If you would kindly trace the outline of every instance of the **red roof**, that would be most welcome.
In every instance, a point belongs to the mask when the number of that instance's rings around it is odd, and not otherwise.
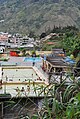
[[[48,45],[54,45],[56,43],[52,42],[47,42]]]

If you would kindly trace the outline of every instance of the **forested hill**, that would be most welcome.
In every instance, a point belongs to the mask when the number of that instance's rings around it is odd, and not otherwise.
[[[68,26],[72,26],[74,25],[80,28],[80,0],[0,0],[0,31],[14,32],[27,33],[31,31],[36,33],[39,34],[43,32],[48,30],[53,29],[54,26],[63,26],[61,27]]]

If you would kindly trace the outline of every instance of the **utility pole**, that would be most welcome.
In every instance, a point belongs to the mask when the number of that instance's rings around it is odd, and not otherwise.
[[[63,73],[61,72],[60,72],[60,85],[62,82]]]

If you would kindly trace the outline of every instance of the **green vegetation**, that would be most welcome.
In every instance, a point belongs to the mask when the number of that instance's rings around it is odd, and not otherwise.
[[[50,51],[53,46],[54,45],[48,45],[44,43],[42,49],[44,51]]]
[[[5,20],[2,22],[0,22],[0,31],[15,33],[19,32],[20,33],[25,35],[25,34],[29,33],[34,33],[34,37],[36,32],[36,34],[41,34],[43,32],[48,32],[54,28],[54,26],[58,26],[56,27],[62,26],[60,27],[69,26],[74,26],[74,25],[80,28],[80,4],[79,0],[11,0],[0,0],[0,20]],[[29,34],[31,35],[33,34]]]
[[[7,93],[8,94],[0,94],[0,98],[11,98],[11,95]]]
[[[65,50],[66,48],[67,53],[70,55],[71,54],[76,50],[80,50],[80,37],[76,36],[72,37],[74,36],[69,37],[71,36],[67,37],[66,35],[64,39],[63,38],[62,46]]]
[[[33,84],[35,93],[36,95],[36,91],[39,91],[39,96],[44,93],[44,99],[42,99],[42,107],[37,107],[41,105],[37,105],[33,100],[31,100],[28,96],[26,100],[22,99],[16,100],[18,101],[13,102],[11,98],[10,102],[9,100],[9,104],[14,104],[11,108],[11,109],[15,107],[17,108],[21,107],[20,108],[19,112],[17,112],[17,116],[16,117],[21,119],[23,118],[20,118],[22,116],[24,118],[31,119],[79,119],[80,117],[80,81],[75,78],[76,77],[72,78],[71,79],[70,72],[68,72],[70,73],[66,75],[65,79],[62,78],[62,80],[63,82],[59,84],[52,83],[48,85],[45,87],[41,85],[36,86],[34,82]],[[27,104],[28,107],[29,101],[30,101],[32,102],[32,106],[30,104],[29,106],[25,112],[25,113],[19,113],[23,111],[24,112],[24,110]],[[66,81],[67,75],[68,77],[71,81],[68,85],[66,82]],[[35,110],[30,110],[30,105],[32,108],[33,105],[37,106]],[[49,98],[47,97],[50,93],[51,96]],[[11,100],[12,103],[10,103]],[[22,105],[21,103],[22,100]],[[28,109],[29,107],[29,111]],[[23,106],[20,106],[21,105]],[[30,111],[30,114],[29,112]]]
[[[8,61],[10,59],[6,57],[7,58],[2,57],[1,56],[0,61]]]
[[[49,100],[46,96],[46,94],[43,102],[43,105],[39,113],[40,114],[33,115],[32,114],[32,119],[34,119],[33,117],[37,117],[38,116],[39,118],[42,117],[42,119],[79,119],[80,117],[80,90],[79,86],[80,88],[80,83],[79,81],[75,82],[77,80],[75,79],[74,79],[75,81],[71,83],[68,85],[67,86],[64,80],[63,83],[58,85],[56,83],[55,88],[53,93],[53,85],[55,84],[51,85],[53,84],[48,85],[52,87],[49,90],[49,92],[52,92],[49,94],[52,94],[52,98],[49,98]],[[73,80],[72,78],[71,80]],[[48,89],[48,86],[47,87]]]

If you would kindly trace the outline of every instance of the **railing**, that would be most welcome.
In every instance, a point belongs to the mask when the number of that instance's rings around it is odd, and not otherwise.
[[[52,78],[53,82],[54,83],[62,83],[63,81],[70,82],[75,81],[73,80],[78,80],[80,76],[80,68],[78,66],[77,68],[75,67],[73,68],[69,71],[64,72],[66,71],[56,72],[48,72],[49,78],[49,82],[50,84]]]

